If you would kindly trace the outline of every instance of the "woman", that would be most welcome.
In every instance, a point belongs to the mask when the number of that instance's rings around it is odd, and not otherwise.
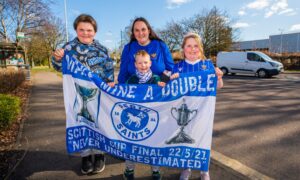
[[[174,64],[171,54],[167,46],[155,33],[146,19],[142,17],[139,17],[134,20],[131,30],[131,34],[130,41],[124,48],[122,53],[121,60],[120,71],[118,77],[118,83],[125,83],[130,76],[134,75],[136,71],[134,63],[135,62],[134,55],[140,50],[144,50],[150,55],[152,63],[151,69],[153,73],[159,76],[164,75],[165,79],[169,75],[173,68]],[[167,80],[162,79],[166,82]]]
[[[150,56],[152,65],[151,64],[151,69],[152,73],[157,75],[161,77],[161,81],[166,82],[169,80],[169,77],[174,65],[174,63],[170,52],[167,46],[155,33],[146,19],[141,17],[135,19],[132,25],[130,42],[125,46],[122,53],[121,60],[120,71],[118,77],[118,83],[125,83],[131,76],[136,74],[135,59],[135,55],[138,51],[143,50],[147,52]],[[134,179],[134,171],[135,163],[130,161],[126,160],[126,168],[124,174],[124,179]],[[161,179],[160,171],[158,166],[152,166],[152,179]]]
[[[204,71],[208,69],[214,68],[213,64],[212,64],[211,60],[205,58],[204,54],[203,45],[200,36],[194,33],[189,33],[184,37],[182,45],[183,53],[184,60],[178,63],[174,66],[173,73],[175,74],[172,74],[171,79],[177,78],[179,77],[179,73],[184,73],[200,71]],[[223,87],[222,72],[219,68],[215,68],[216,74],[218,78],[217,84],[217,88],[221,88]],[[181,173],[180,180],[188,180],[191,174],[191,169],[186,169]],[[200,171],[201,180],[208,180],[211,178],[210,177],[208,172]]]
[[[107,49],[94,39],[97,31],[97,24],[93,17],[85,14],[80,14],[75,20],[73,25],[77,35],[75,39],[65,44],[62,49],[57,49],[53,54],[52,62],[53,66],[56,70],[61,71],[62,65],[60,64],[66,50],[70,55],[79,61],[88,68],[92,71],[96,73],[105,81],[110,85],[114,81],[113,66],[113,61],[109,58]],[[83,174],[102,172],[105,167],[105,158],[103,152],[95,149],[88,149],[81,152],[82,161],[81,170]],[[94,158],[91,157],[94,155]],[[94,159],[94,163],[92,160]]]

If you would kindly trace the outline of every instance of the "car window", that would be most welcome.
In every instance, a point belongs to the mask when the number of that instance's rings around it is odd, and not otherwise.
[[[247,59],[250,61],[255,61],[264,62],[264,60],[258,55],[254,53],[247,53]]]

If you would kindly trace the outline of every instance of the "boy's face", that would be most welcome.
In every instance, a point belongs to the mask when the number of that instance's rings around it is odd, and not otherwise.
[[[151,66],[151,62],[152,63],[149,57],[145,56],[137,55],[135,58],[135,66],[137,70],[141,73],[145,73],[149,71]]]
[[[94,38],[96,34],[96,33],[93,26],[92,25],[92,24],[84,22],[80,22],[77,26],[76,30],[77,36],[80,42],[86,44],[90,44],[92,43]]]

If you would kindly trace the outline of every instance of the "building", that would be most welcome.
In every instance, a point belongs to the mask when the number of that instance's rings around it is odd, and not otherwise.
[[[270,34],[269,39],[256,40],[250,41],[245,41],[237,42],[233,45],[232,49],[235,50],[243,51],[250,50],[266,50],[273,53],[300,53],[300,32],[296,33],[283,34],[275,35],[271,35]]]
[[[25,57],[25,53],[22,47],[21,46],[17,46],[16,43],[12,43],[0,42],[0,68],[3,67],[7,67],[5,66],[10,64],[9,63],[10,59],[16,56],[16,54],[20,54],[24,57]]]

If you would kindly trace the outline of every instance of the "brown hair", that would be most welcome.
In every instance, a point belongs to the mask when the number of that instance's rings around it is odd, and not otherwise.
[[[136,61],[136,57],[138,56],[147,57],[151,62],[150,56],[147,51],[143,50],[140,50],[136,52],[134,56]]]
[[[136,39],[134,35],[134,26],[136,22],[140,21],[145,23],[147,27],[150,32],[149,37],[150,40],[158,40],[162,41],[161,40],[151,27],[149,23],[146,19],[142,17],[137,17],[139,18],[136,18],[133,22],[131,29],[130,43],[131,42],[136,41]]]
[[[200,53],[199,58],[202,59],[206,59],[205,55],[204,54],[203,44],[201,38],[198,34],[190,32],[191,33],[188,33],[185,35],[181,46],[182,50],[183,50],[186,43],[187,39],[191,38],[195,39],[199,47]],[[182,55],[184,59],[185,57],[184,52],[182,52]]]
[[[73,24],[74,29],[76,30],[79,23],[81,22],[90,23],[93,27],[95,32],[97,32],[97,23],[93,17],[87,14],[82,14],[78,16],[75,20]]]

